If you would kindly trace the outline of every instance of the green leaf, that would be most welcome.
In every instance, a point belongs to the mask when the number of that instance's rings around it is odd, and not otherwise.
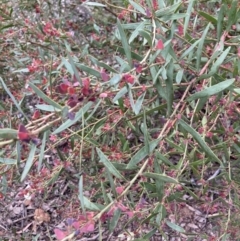
[[[55,109],[57,108],[51,105],[41,104],[38,105],[35,105],[36,108],[44,111],[53,112],[59,112],[62,110],[60,109]]]
[[[144,8],[135,2],[131,0],[129,0],[129,2],[134,8],[134,9],[138,11],[144,15],[146,15],[146,12]]]
[[[172,14],[179,8],[182,3],[182,1],[179,1],[178,3],[171,5],[167,7],[161,9],[155,12],[155,16],[157,17],[168,16]]]
[[[149,150],[148,152],[148,147],[146,146],[142,147],[131,159],[127,166],[127,169],[133,168],[134,167],[146,157],[149,153],[149,152],[151,153],[157,146],[160,141],[160,139],[158,139],[151,141],[149,144]]]
[[[76,114],[74,119],[72,120],[69,119],[66,121],[56,129],[53,133],[53,134],[57,134],[61,132],[69,127],[74,124],[81,119],[82,119],[82,117],[90,108],[93,104],[93,102],[89,102],[81,108]]]
[[[184,31],[184,36],[185,36],[187,29],[189,25],[189,21],[190,19],[193,6],[193,5],[195,1],[193,0],[191,0],[188,4],[188,8],[186,14],[187,14],[184,22],[184,29],[183,33]]]
[[[145,93],[144,93],[140,96],[138,98],[135,104],[133,98],[131,90],[129,87],[129,98],[131,106],[135,114],[138,115],[141,109],[142,105],[145,95]]]
[[[236,88],[232,90],[234,91],[234,92],[240,95],[240,88]]]
[[[108,204],[109,204],[109,198],[107,196],[106,190],[104,185],[102,180],[101,182],[101,193],[103,197],[105,203]]]
[[[201,39],[198,39],[198,40],[194,42],[195,43],[190,46],[192,47],[190,47],[181,55],[180,59],[182,59],[193,51],[196,46],[201,42]]]
[[[119,83],[122,78],[122,75],[118,74],[115,74],[110,80],[110,84],[113,85],[115,85]]]
[[[218,20],[211,15],[208,14],[208,13],[201,11],[198,12],[199,14],[200,15],[210,22],[215,25],[217,25],[218,21]]]
[[[46,102],[59,110],[59,109],[61,110],[62,108],[63,107],[56,102],[51,99],[46,95],[32,83],[30,82],[29,81],[29,86],[32,88],[39,98],[43,99]]]
[[[144,108],[143,112],[144,116],[143,114],[143,125],[141,129],[144,135],[144,144],[147,149],[146,151],[150,154],[149,138],[149,134],[148,130],[146,116],[146,112]]]
[[[185,231],[182,227],[177,225],[174,223],[167,221],[166,220],[166,224],[171,228],[176,231],[181,233],[185,233]]]
[[[117,20],[117,25],[119,33],[121,37],[122,45],[124,49],[128,62],[131,67],[133,66],[131,53],[131,49],[129,45],[128,46],[128,42],[126,36],[126,35],[118,18]]]
[[[12,100],[15,105],[20,112],[25,118],[25,119],[29,121],[29,119],[22,110],[15,98],[10,91],[6,85],[1,77],[0,76],[0,80],[1,82],[3,87]]]
[[[67,55],[69,60],[74,73],[74,75],[77,80],[80,84],[81,85],[82,85],[82,81],[79,74],[78,70],[77,70],[74,62],[70,54],[69,53],[68,51]]]
[[[149,178],[151,178],[159,180],[164,182],[177,184],[179,183],[178,180],[175,179],[164,174],[153,173],[151,172],[146,172],[148,173],[143,173],[143,175]]]
[[[33,164],[34,159],[36,150],[36,145],[32,144],[31,147],[28,158],[25,165],[23,172],[21,176],[21,180],[20,180],[21,182],[25,179],[31,168]]]
[[[15,159],[8,158],[4,158],[0,157],[0,163],[2,163],[8,165],[16,165],[17,164],[17,160]]]
[[[83,64],[75,63],[75,65],[83,71],[89,74],[101,79],[102,77],[101,78],[101,73],[98,71],[94,69],[84,65]]]
[[[143,37],[147,40],[149,47],[152,47],[152,38],[149,32],[144,30],[139,30],[138,33],[139,31],[139,35]]]
[[[86,5],[100,7],[105,7],[107,6],[101,3],[95,2],[84,2],[83,6],[84,5]]]
[[[84,196],[83,199],[84,204],[87,210],[88,209],[94,211],[101,211],[104,207],[104,206],[100,204],[94,203],[88,200],[89,199]]]
[[[128,90],[126,86],[124,86],[116,95],[113,99],[113,103],[115,103],[121,98],[128,92]]]
[[[217,59],[216,61],[212,66],[208,74],[206,75],[210,77],[217,72],[219,67],[223,62],[228,54],[231,48],[232,47],[228,47]]]
[[[226,5],[222,4],[220,9],[218,13],[217,24],[217,39],[219,43],[222,34],[223,26],[223,22],[226,9],[225,10],[225,6]]]
[[[72,66],[66,59],[62,57],[62,61],[60,65],[59,65],[57,69],[59,70],[62,66],[63,64],[65,66],[67,70],[71,75],[72,77],[74,74],[74,72]]]
[[[210,96],[217,94],[224,90],[228,88],[234,83],[235,79],[228,79],[226,80],[221,82],[217,84],[207,88],[201,91],[194,94],[187,99],[189,102],[193,100]]]
[[[201,147],[206,154],[213,159],[211,160],[214,161],[215,161],[219,163],[220,164],[222,164],[221,160],[217,157],[214,153],[202,138],[199,133],[190,126],[184,121],[183,120],[179,120],[179,123],[188,133],[192,135],[192,136],[197,142]]]
[[[38,171],[39,173],[42,167],[42,164],[44,156],[44,152],[46,144],[47,136],[48,138],[49,131],[45,131],[43,135],[43,139],[42,140],[40,152],[39,156],[38,167]]]
[[[197,52],[196,56],[197,54],[196,69],[199,70],[200,68],[200,67],[203,49],[205,39],[209,29],[210,25],[209,23],[205,28],[198,46]]]
[[[83,191],[84,193],[83,184],[83,175],[80,175],[79,180],[78,187],[79,191],[79,195],[78,195],[81,205],[81,206],[83,213],[85,213],[85,209],[84,198]]]
[[[0,129],[0,139],[8,140],[13,139],[17,139],[18,135],[18,130],[7,128],[3,128],[5,129]]]
[[[151,237],[155,234],[158,229],[156,228],[153,229],[143,236],[143,239],[147,240],[146,241],[150,240]]]
[[[226,9],[228,10],[227,14],[228,18],[226,29],[226,31],[229,31],[234,23],[235,24],[236,24],[237,12],[239,8],[238,7],[238,1],[231,1],[231,5],[229,6],[231,6],[230,10]]]
[[[113,232],[116,227],[121,216],[121,211],[118,207],[114,212],[113,216],[110,221],[109,227],[109,231],[112,232]]]
[[[117,73],[117,71],[105,63],[101,61],[99,61],[95,58],[93,56],[89,56],[92,62],[98,66],[102,67],[110,72],[115,73]]]
[[[98,155],[100,159],[100,160],[109,171],[111,174],[120,179],[125,180],[125,179],[114,166],[108,159],[104,154],[99,148],[96,148]]]
[[[170,116],[172,112],[173,100],[173,94],[174,96],[173,87],[173,67],[174,69],[173,59],[170,60],[172,61],[170,61],[168,66],[167,73],[168,78],[166,80],[166,92],[167,96],[166,94],[167,100],[167,116]]]
[[[129,39],[129,43],[130,45],[139,34],[139,31],[144,29],[145,23],[146,22],[143,22],[140,24],[135,28],[133,29],[135,29],[132,33]],[[125,27],[124,28],[125,30]]]
[[[177,14],[170,15],[166,15],[162,17],[162,21],[179,20],[178,19],[186,18],[184,17],[188,16],[184,13],[175,13]]]
[[[165,156],[160,153],[161,152],[156,151],[156,157],[160,160],[165,164],[171,167],[173,167],[173,163],[166,158]]]
[[[142,61],[143,57],[139,55],[134,52],[129,52],[131,53],[131,57],[136,60],[138,61]],[[113,48],[114,49],[118,52],[122,54],[126,53],[125,52],[125,49],[119,46],[113,46],[115,45],[112,46]]]
[[[179,84],[180,84],[183,77],[184,69],[180,69],[177,73],[176,78],[176,83]]]

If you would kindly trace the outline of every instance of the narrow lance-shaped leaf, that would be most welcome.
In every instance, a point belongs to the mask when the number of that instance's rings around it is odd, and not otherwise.
[[[138,31],[140,36],[144,37],[147,41],[149,46],[152,47],[152,38],[149,32],[148,32],[144,30],[140,30]]]
[[[194,44],[190,45],[192,46],[190,47],[181,55],[180,59],[182,59],[194,50],[194,48],[198,45],[201,40],[200,38],[199,41],[198,39],[195,43],[194,41]]]
[[[222,35],[223,23],[225,11],[225,7],[224,3],[221,7],[219,13],[218,11],[217,26],[217,40],[220,41],[221,33]]]
[[[129,169],[136,166],[139,162],[140,162],[156,148],[160,140],[161,139],[157,139],[152,141],[149,143],[149,148],[146,146],[142,147],[131,159],[127,166],[127,170],[129,167]]]
[[[189,25],[189,21],[190,19],[193,6],[193,5],[195,1],[193,0],[191,0],[188,4],[187,14],[185,18],[184,25],[184,31],[183,31],[185,36],[187,29]]]
[[[133,66],[132,61],[131,53],[131,49],[129,45],[127,40],[126,35],[118,18],[117,20],[117,25],[119,33],[120,34],[122,43],[124,50],[125,53],[129,64],[132,67]]]
[[[192,136],[198,143],[206,154],[214,160],[212,161],[215,161],[221,164],[222,164],[221,160],[219,159],[206,143],[200,135],[200,134],[184,121],[183,120],[179,120],[179,124],[190,134],[192,135]]]
[[[16,165],[17,164],[17,160],[15,159],[8,158],[4,158],[0,157],[0,163],[2,163],[6,165]]]
[[[207,74],[209,77],[216,73],[219,67],[223,62],[228,54],[231,48],[232,47],[228,47],[217,59],[216,61],[212,66],[208,74]]]
[[[207,88],[201,91],[194,94],[187,99],[188,101],[192,101],[193,100],[210,96],[217,94],[231,86],[234,83],[235,79],[229,79],[224,81],[223,81],[217,84]]]
[[[87,210],[88,209],[94,211],[101,211],[104,207],[103,205],[91,202],[89,199],[84,196],[83,198],[84,204]]]
[[[132,33],[129,38],[129,44],[131,44],[134,40],[140,33],[139,32],[144,29],[145,25],[145,22],[142,22],[142,23],[138,25]],[[122,25],[124,28],[125,30],[125,25]]]
[[[99,148],[96,148],[98,155],[100,159],[100,160],[109,171],[112,174],[116,177],[120,179],[125,180],[125,179],[114,166],[108,159],[104,154]]]
[[[198,13],[207,20],[211,23],[215,25],[217,25],[218,20],[211,15],[208,14],[208,13],[201,11],[198,12]]]
[[[84,214],[85,212],[85,208],[84,199],[83,190],[84,192],[83,185],[83,176],[82,174],[79,178],[79,186],[78,184],[79,188],[79,197],[78,195],[81,205],[81,207]]]
[[[82,81],[80,77],[79,73],[71,56],[69,53],[67,53],[68,57],[69,60],[73,70],[74,74],[80,85],[82,85]]]
[[[17,139],[18,130],[7,128],[3,128],[5,129],[0,129],[0,139],[8,140],[13,139]]]
[[[24,168],[23,172],[21,176],[21,182],[25,179],[31,168],[33,164],[35,154],[36,150],[36,145],[32,144],[31,147],[31,151],[30,149],[29,155]]]
[[[42,164],[44,156],[44,153],[46,142],[48,135],[48,131],[45,131],[43,135],[43,137],[40,151],[38,165],[38,171],[39,173],[42,167]]]
[[[180,1],[177,3],[164,8],[162,8],[159,10],[155,12],[155,16],[158,17],[167,16],[172,14],[179,8],[182,3],[182,1]]]
[[[69,119],[66,121],[53,132],[53,134],[57,134],[61,132],[69,127],[74,124],[81,119],[84,114],[88,111],[91,106],[92,106],[93,102],[89,102],[79,110],[76,114],[74,119],[72,120]]]
[[[164,182],[177,184],[179,183],[178,180],[175,179],[164,174],[161,174],[149,172],[147,173],[143,173],[144,176],[155,179],[159,180]]]
[[[144,15],[146,15],[146,12],[144,8],[137,3],[131,0],[129,0],[129,2],[134,8],[134,9],[138,11]]]
[[[186,232],[185,231],[182,227],[177,225],[174,223],[167,221],[166,222],[166,223],[169,227],[178,232],[182,233]]]
[[[1,77],[0,76],[0,80],[1,82],[3,87],[12,100],[15,105],[20,112],[25,118],[25,119],[29,121],[29,119],[22,110],[15,98],[10,91]]]
[[[34,83],[29,82],[29,85],[34,91],[37,95],[39,97],[49,104],[56,108],[61,110],[62,108],[63,107],[56,102],[51,99],[46,95],[38,88],[33,84]]]
[[[74,64],[83,71],[88,73],[89,74],[94,76],[98,78],[101,78],[101,73],[98,71],[85,65],[77,63]]]
[[[201,61],[202,53],[202,51],[205,39],[209,29],[210,25],[210,22],[205,28],[201,38],[201,41],[199,43],[197,53],[197,57],[196,66],[197,70],[199,70]]]

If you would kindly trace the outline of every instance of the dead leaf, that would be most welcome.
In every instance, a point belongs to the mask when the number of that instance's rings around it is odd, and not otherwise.
[[[41,209],[36,209],[34,213],[34,217],[35,221],[37,221],[39,223],[45,222],[49,222],[50,221],[50,217],[48,213]]]

